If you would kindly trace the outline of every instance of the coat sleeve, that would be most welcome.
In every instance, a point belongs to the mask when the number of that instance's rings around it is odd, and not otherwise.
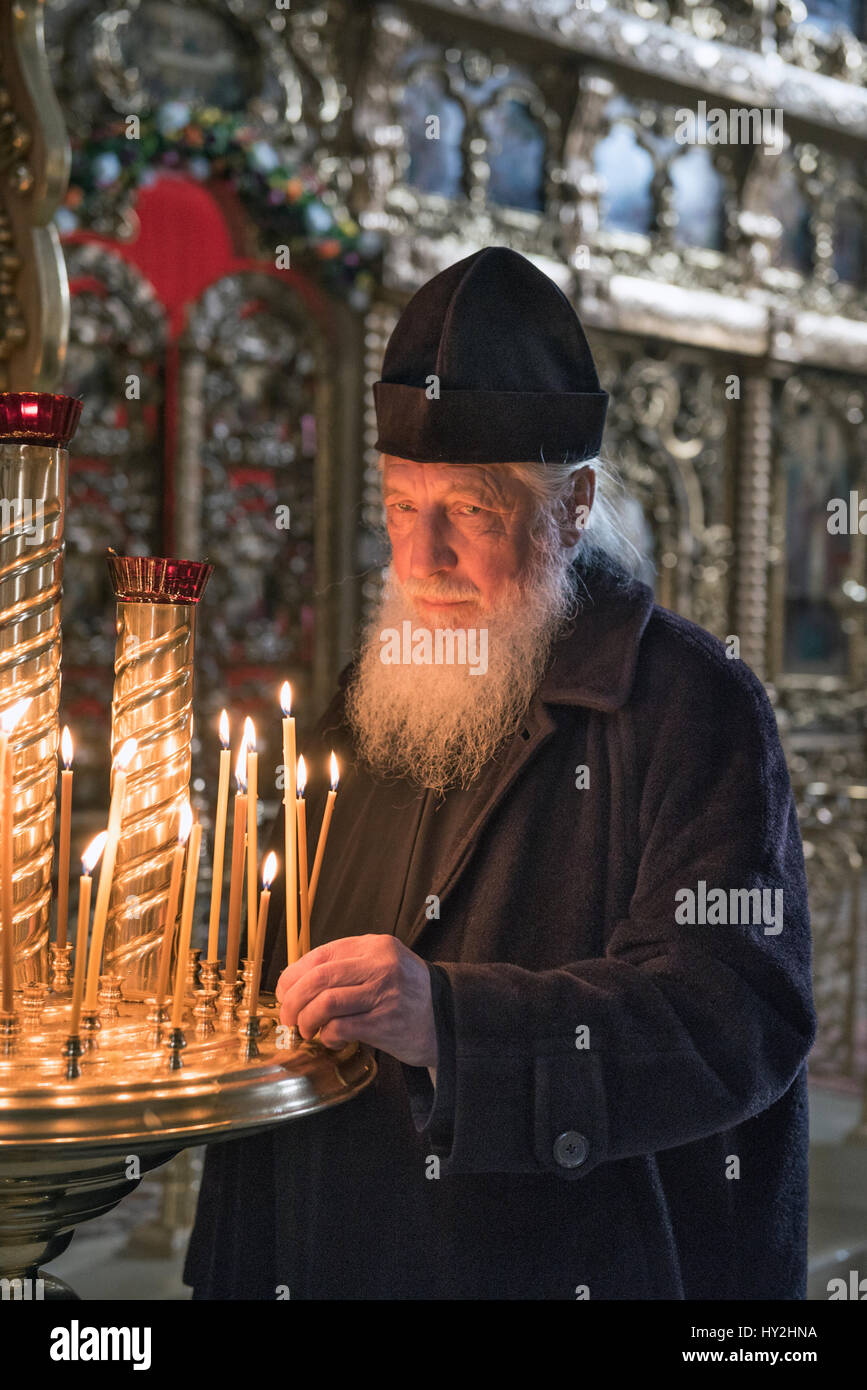
[[[605,955],[535,972],[510,964],[437,963],[449,985],[434,992],[440,1059],[436,1092],[414,1069],[404,1069],[417,1128],[441,1161],[441,1173],[546,1172],[577,1180],[602,1163],[688,1144],[737,1125],[769,1107],[786,1092],[802,1067],[816,1034],[810,975],[810,932],[802,848],[794,801],[772,709],[760,681],[744,668],[736,678],[717,669],[704,694],[684,688],[663,706],[646,750],[639,790],[639,864],[627,917],[605,924]],[[700,880],[710,889],[762,890],[768,911],[744,925],[682,922],[684,888],[699,894]],[[781,930],[772,921],[773,907],[782,901]]]

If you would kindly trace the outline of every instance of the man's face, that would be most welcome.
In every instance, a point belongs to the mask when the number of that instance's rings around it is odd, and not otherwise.
[[[527,487],[496,466],[418,463],[385,455],[384,460],[383,493],[395,575],[406,588],[421,616],[434,625],[466,626],[480,609],[494,610],[504,589],[522,574],[528,560],[533,499]]]

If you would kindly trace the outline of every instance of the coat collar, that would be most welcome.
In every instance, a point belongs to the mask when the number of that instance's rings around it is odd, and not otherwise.
[[[543,703],[583,706],[601,711],[615,711],[628,701],[635,678],[640,642],[654,605],[653,593],[647,585],[631,579],[621,570],[615,575],[592,569],[579,579],[584,606],[570,627],[569,633],[555,644],[550,664],[537,693]]]

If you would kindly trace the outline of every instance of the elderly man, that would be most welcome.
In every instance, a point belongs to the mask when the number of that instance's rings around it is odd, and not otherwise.
[[[558,287],[519,254],[489,247],[440,273],[410,300],[391,338],[375,394],[391,562],[383,599],[318,728],[317,764],[333,745],[344,770],[312,923],[313,950],[288,969],[278,911],[267,943],[282,1019],[333,1048],[356,1038],[378,1050],[377,1081],[348,1105],[209,1150],[185,1277],[197,1298],[408,1299],[797,1299],[805,1297],[806,1058],[814,1036],[807,901],[799,829],[773,714],[759,680],[706,631],[655,605],[649,588],[628,576],[607,480],[597,461],[606,403],[579,320]]]

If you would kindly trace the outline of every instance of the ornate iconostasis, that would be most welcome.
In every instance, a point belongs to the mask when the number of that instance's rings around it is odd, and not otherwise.
[[[855,965],[865,937],[862,853],[867,837],[865,538],[857,526],[829,528],[829,502],[866,494],[865,369],[867,361],[867,24],[858,0],[715,0],[699,7],[680,0],[430,0],[394,5],[365,0],[200,0],[49,0],[44,15],[50,77],[73,150],[68,182],[54,215],[72,295],[67,351],[47,385],[85,400],[70,462],[64,646],[64,714],[86,732],[79,773],[97,806],[104,787],[114,637],[104,549],[197,556],[219,562],[201,618],[197,735],[201,785],[213,778],[220,704],[261,717],[263,767],[280,763],[275,693],[288,674],[303,728],[319,711],[379,582],[383,555],[370,387],[401,305],[436,270],[488,243],[531,254],[582,314],[611,404],[605,447],[630,492],[626,515],[659,600],[728,639],[769,685],[796,785],[811,880],[820,1035],[812,1067],[833,1077],[863,1078],[865,1021]],[[731,113],[747,106],[772,119],[732,137]],[[264,814],[274,813],[281,793],[263,778]]]

